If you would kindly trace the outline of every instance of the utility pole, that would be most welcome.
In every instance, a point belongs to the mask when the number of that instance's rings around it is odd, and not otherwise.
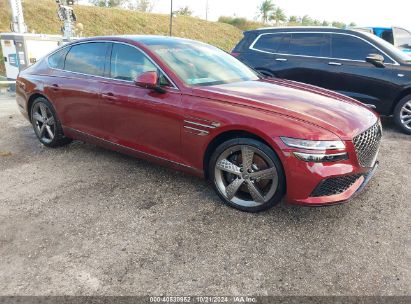
[[[172,36],[172,31],[173,15],[173,0],[171,0],[170,16],[170,30],[169,35]]]
[[[23,33],[27,32],[27,27],[24,21],[23,11],[22,6],[21,0],[9,0],[10,8],[11,6],[12,15],[12,19],[11,28],[12,32]]]
[[[208,12],[209,8],[208,4],[208,0],[206,0],[206,21],[208,21]]]

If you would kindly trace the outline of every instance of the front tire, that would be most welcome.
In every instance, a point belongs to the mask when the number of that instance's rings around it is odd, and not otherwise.
[[[58,118],[57,114],[52,105],[48,100],[42,97],[38,97],[33,103],[31,109],[31,119],[32,125],[36,135],[41,143],[46,146],[51,148],[58,147],[69,144],[72,140],[64,136],[61,124]]]
[[[401,130],[407,134],[411,135],[411,95],[408,95],[399,101],[399,102],[396,106],[394,112],[394,120],[396,124]]]
[[[250,212],[259,212],[269,209],[280,202],[285,192],[285,177],[280,160],[272,149],[262,142],[249,138],[239,138],[226,141],[216,148],[211,157],[209,165],[209,176],[216,192],[223,201],[230,206],[243,211]]]

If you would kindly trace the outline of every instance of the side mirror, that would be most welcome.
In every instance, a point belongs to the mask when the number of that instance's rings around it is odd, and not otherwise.
[[[135,85],[141,87],[149,89],[156,91],[160,93],[165,93],[165,90],[158,85],[158,75],[156,71],[147,71],[137,76],[135,80]]]
[[[382,55],[378,54],[370,54],[366,57],[366,61],[369,63],[373,64],[374,66],[382,68],[385,67],[384,61],[384,57]]]

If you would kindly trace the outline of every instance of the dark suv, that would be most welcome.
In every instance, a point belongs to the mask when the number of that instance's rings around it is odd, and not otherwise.
[[[284,78],[314,85],[333,90],[361,101],[373,108],[382,115],[394,115],[395,122],[406,133],[411,134],[411,57],[380,38],[368,33],[332,28],[288,27],[290,28],[268,28],[249,31],[244,32],[244,37],[233,50],[232,54],[245,63],[266,76]]]

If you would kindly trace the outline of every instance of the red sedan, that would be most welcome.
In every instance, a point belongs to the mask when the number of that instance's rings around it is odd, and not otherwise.
[[[70,143],[74,139],[90,142],[107,148],[172,166],[209,179],[222,200],[229,205],[244,211],[255,212],[267,209],[278,203],[285,196],[290,203],[314,206],[335,204],[347,200],[364,187],[375,171],[382,130],[377,114],[353,99],[319,88],[295,82],[275,79],[265,79],[230,55],[210,45],[190,40],[155,36],[124,36],[85,39],[65,45],[22,72],[17,79],[17,102],[22,114],[30,120],[39,139],[45,146],[56,147]]]

